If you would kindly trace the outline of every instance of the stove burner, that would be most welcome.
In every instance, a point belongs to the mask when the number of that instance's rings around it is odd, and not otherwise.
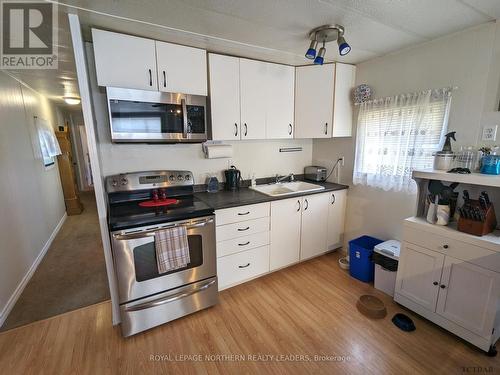
[[[166,198],[166,199],[155,200],[151,200],[140,202],[139,205],[141,207],[158,207],[171,205],[179,203],[179,200],[170,198]]]

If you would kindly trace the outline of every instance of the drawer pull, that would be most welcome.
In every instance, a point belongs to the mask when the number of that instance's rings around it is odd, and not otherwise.
[[[435,282],[434,280],[433,285],[437,286],[439,284],[436,280]]]
[[[250,242],[250,241],[245,242],[247,243],[238,243],[238,246],[245,246],[251,243]]]
[[[441,289],[445,289],[446,287],[446,285],[442,284],[440,286]]]
[[[251,212],[249,211],[242,213],[238,213],[238,215],[242,216],[247,215]]]
[[[239,228],[236,230],[241,231],[245,231],[251,228],[249,227],[245,227],[247,228]]]
[[[446,244],[444,245],[443,246],[444,249],[448,249],[449,247],[450,246]]]
[[[247,265],[241,266],[243,265],[237,266],[241,269],[242,268],[246,268],[251,265],[250,264],[250,263],[245,264]]]

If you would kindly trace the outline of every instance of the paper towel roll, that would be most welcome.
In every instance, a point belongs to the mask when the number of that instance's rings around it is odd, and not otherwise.
[[[206,156],[208,159],[221,158],[231,158],[233,155],[233,150],[232,145],[207,145],[206,148]]]

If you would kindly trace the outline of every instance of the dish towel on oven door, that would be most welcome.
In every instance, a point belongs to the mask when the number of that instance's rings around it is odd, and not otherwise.
[[[160,274],[185,267],[190,261],[189,247],[187,235],[187,230],[185,226],[176,227],[160,230],[155,234],[155,246],[158,271]]]

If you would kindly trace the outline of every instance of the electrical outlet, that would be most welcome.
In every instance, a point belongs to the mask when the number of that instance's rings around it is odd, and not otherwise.
[[[498,125],[490,125],[492,126],[487,126],[483,127],[482,140],[485,141],[496,141],[496,137]]]
[[[345,158],[346,157],[342,156],[339,158],[341,161],[341,165],[342,167],[345,166]]]

